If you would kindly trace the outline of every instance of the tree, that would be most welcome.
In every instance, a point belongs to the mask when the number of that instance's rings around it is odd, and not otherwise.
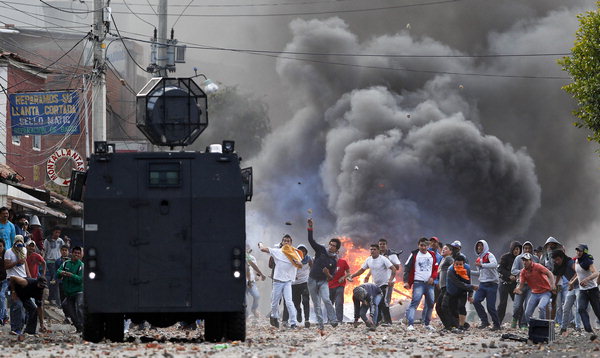
[[[580,23],[577,33],[574,46],[571,50],[571,55],[564,57],[558,61],[562,68],[572,76],[573,82],[563,87],[565,91],[573,95],[578,103],[578,108],[572,113],[578,118],[574,124],[577,128],[586,128],[592,131],[587,140],[600,142],[600,9],[577,15]]]

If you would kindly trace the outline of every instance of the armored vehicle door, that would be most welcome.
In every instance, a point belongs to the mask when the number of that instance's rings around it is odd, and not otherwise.
[[[137,242],[138,254],[138,282],[134,282],[139,288],[139,307],[157,308],[180,307],[191,307],[192,278],[191,265],[192,260],[191,229],[191,187],[190,160],[183,158],[145,158],[138,160],[138,195],[139,205],[134,206],[137,211],[139,225]]]

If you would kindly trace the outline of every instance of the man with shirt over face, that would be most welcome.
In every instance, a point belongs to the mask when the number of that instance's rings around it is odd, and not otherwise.
[[[297,324],[296,317],[297,313],[293,302],[291,286],[296,277],[297,268],[302,267],[301,258],[299,254],[294,255],[294,250],[292,246],[292,238],[288,235],[284,235],[282,242],[283,246],[280,248],[271,248],[265,247],[260,241],[258,244],[260,251],[270,254],[275,262],[273,274],[273,285],[271,301],[271,305],[270,324],[279,329],[279,302],[283,296],[284,301],[289,313],[290,328],[296,328]]]
[[[415,312],[423,296],[425,296],[425,307],[422,314],[425,328],[431,331],[435,330],[430,324],[434,303],[434,282],[438,275],[438,268],[439,264],[435,253],[428,250],[429,243],[429,239],[425,238],[421,238],[418,242],[418,249],[413,251],[405,264],[404,275],[404,287],[409,290],[412,286],[412,300],[409,307],[406,312],[408,323],[407,331],[414,331],[414,318]]]

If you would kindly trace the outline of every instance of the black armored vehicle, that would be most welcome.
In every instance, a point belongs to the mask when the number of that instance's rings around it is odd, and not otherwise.
[[[84,213],[85,278],[84,283],[85,310],[83,338],[96,343],[104,338],[118,342],[124,339],[123,320],[129,318],[135,323],[146,321],[156,327],[166,327],[179,322],[193,322],[199,319],[204,320],[205,340],[245,340],[245,204],[252,196],[252,168],[240,169],[240,159],[235,152],[233,141],[225,141],[219,145],[213,145],[204,152],[176,151],[136,152],[118,153],[110,143],[96,142],[85,173],[73,173],[70,193],[73,198],[83,197]],[[191,79],[153,78],[137,96],[137,126],[155,146],[184,146],[193,142],[208,125],[206,95]]]

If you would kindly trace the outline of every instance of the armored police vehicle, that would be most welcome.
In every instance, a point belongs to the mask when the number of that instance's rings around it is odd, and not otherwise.
[[[251,168],[240,170],[240,159],[234,151],[234,142],[226,141],[203,153],[171,150],[176,146],[184,146],[193,142],[208,125],[206,95],[191,79],[153,78],[137,95],[137,126],[154,145],[171,147],[170,151],[119,153],[107,142],[97,142],[86,173],[73,173],[70,194],[74,199],[83,197],[85,230],[84,329],[83,338],[96,343],[104,338],[117,342],[124,340],[123,323],[128,317],[135,323],[146,321],[153,326],[166,327],[177,323],[204,320],[206,341],[245,340],[245,204],[252,196]]]

